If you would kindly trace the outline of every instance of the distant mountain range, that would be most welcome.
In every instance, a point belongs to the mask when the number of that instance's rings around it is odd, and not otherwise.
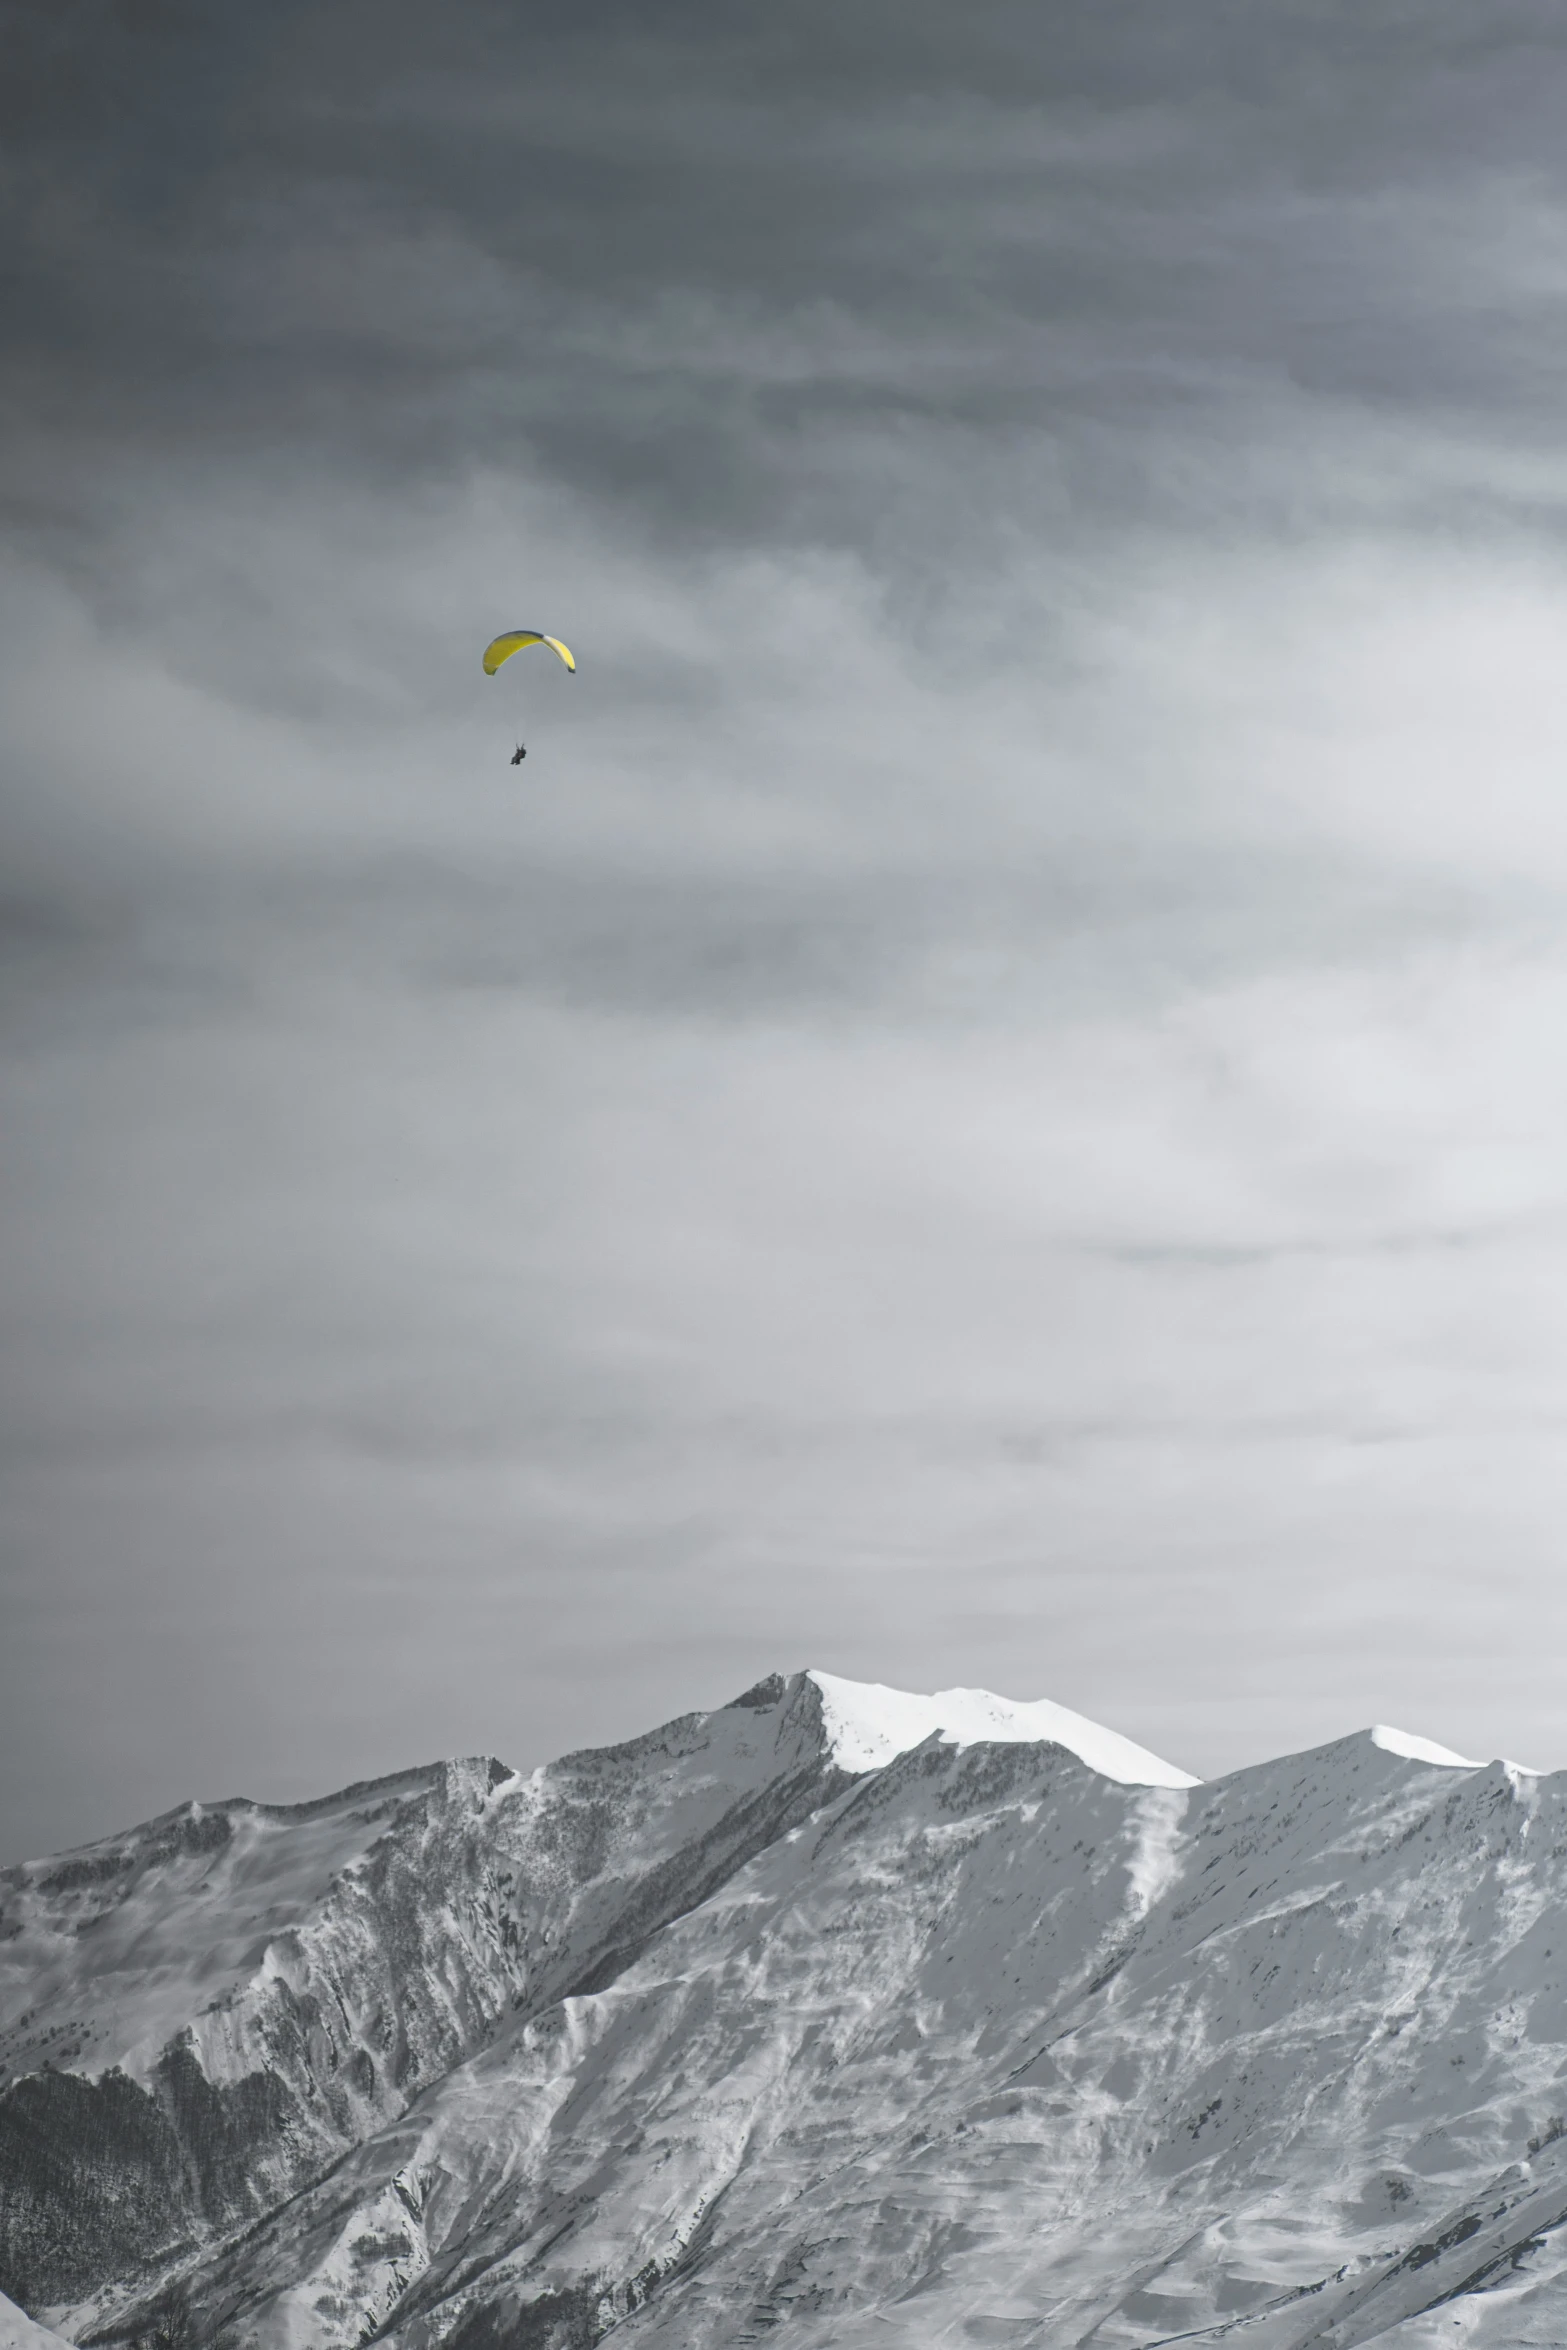
[[[719,1710],[521,1776],[494,1760],[436,1763],[302,1806],[196,1802],[121,1837],[0,1874],[0,2292],[0,2350],[44,2350],[46,2336],[154,2350],[584,2350],[612,2332],[630,2350],[937,2350],[1115,2350],[1233,2339],[1239,2350],[1567,2345],[1567,1773],[1546,1779],[1380,1729],[1205,1784],[1066,1709],[961,1691],[925,1698],[811,1673],[770,1679]]]

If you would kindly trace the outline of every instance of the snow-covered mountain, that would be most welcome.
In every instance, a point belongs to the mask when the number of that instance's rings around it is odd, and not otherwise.
[[[1383,1729],[1205,1785],[1067,1710],[954,1690],[929,1699],[814,1674],[765,1682],[725,1709],[520,1777],[494,1762],[439,1764],[308,1806],[194,1805],[123,1837],[0,1877],[0,2289],[68,2340],[235,2350],[330,2350],[375,2340],[412,2350],[576,2350],[606,2335],[662,2350],[1011,2343],[1101,2350],[1230,2336],[1259,2350],[1567,2343],[1567,1786]]]

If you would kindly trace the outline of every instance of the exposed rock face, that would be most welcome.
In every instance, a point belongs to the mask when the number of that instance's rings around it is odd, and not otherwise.
[[[1107,1779],[1057,1743],[922,1743],[855,1777],[807,1676],[643,1740],[518,1780],[485,1765],[445,1766],[286,1815],[222,1805],[7,1880],[6,1979],[35,1987],[6,2042],[6,2289],[73,2339],[247,2350],[333,2350],[374,2339],[412,2350],[574,2350],[606,2335],[666,2350],[1013,2342],[1109,2349],[1229,2335],[1257,2350],[1567,2342],[1567,1781],[1429,1760],[1362,1737],[1200,1787]]]

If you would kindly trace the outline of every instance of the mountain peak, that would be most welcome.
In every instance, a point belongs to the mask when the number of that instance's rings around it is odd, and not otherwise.
[[[1438,1743],[1385,1724],[1376,1724],[1369,1733],[1372,1743],[1390,1754],[1442,1767],[1469,1770],[1483,1769],[1485,1765]],[[1509,1772],[1528,1777],[1538,1777],[1542,1774],[1524,1765],[1500,1757]]]
[[[1091,1769],[1121,1784],[1187,1788],[1201,1782],[1123,1736],[1049,1700],[1015,1701],[984,1690],[955,1688],[928,1695],[857,1682],[812,1668],[807,1676],[819,1692],[833,1759],[843,1769],[860,1773],[876,1769],[936,1733],[946,1745],[1050,1741],[1068,1748]]]
[[[1399,1757],[1448,1768],[1475,1769],[1484,1766],[1438,1743],[1385,1724],[1373,1725],[1369,1734],[1373,1743],[1382,1750]]]
[[[1472,2350],[1567,2345],[1567,1772],[1539,1783],[1383,1725],[1186,1791],[1190,1777],[1067,1708],[960,1688],[926,1695],[802,1671],[761,1681],[727,1706],[515,1776],[481,1755],[299,1806],[191,1806],[90,1850],[0,1874],[0,2292],[58,2330],[44,2335],[0,2299],[0,2350],[58,2350],[57,2336],[135,2350],[355,2350],[600,2342],[613,2326],[646,2350],[712,2350],[763,2337],[784,2350],[995,2339],[998,2323],[1104,2345],[1229,2337],[1280,2346],[1434,2342],[1457,2315]]]

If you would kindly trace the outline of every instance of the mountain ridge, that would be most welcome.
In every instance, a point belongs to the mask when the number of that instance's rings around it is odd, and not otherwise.
[[[766,2336],[808,2350],[874,2340],[1091,2340],[1097,2350],[1181,2337],[1340,2350],[1387,2333],[1405,2350],[1457,2293],[1468,2340],[1546,2342],[1566,2311],[1552,2249],[1567,2214],[1567,1919],[1567,1782],[1473,1764],[1404,1734],[1367,1731],[1203,1784],[1123,1740],[1145,1777],[1109,1777],[1066,1743],[1029,1737],[1041,1710],[965,1691],[925,1699],[809,1673],[770,1677],[727,1706],[521,1775],[492,1760],[425,1766],[298,1807],[192,1806],[78,1854],[0,1874],[0,2289],[76,2342],[306,2350],[379,2339],[414,2350],[575,2350],[608,2334],[695,2350]],[[839,1758],[930,1724],[886,1761],[854,1772]],[[170,1951],[194,1952],[181,2022]],[[1089,1748],[1116,1736],[1055,1708]]]

